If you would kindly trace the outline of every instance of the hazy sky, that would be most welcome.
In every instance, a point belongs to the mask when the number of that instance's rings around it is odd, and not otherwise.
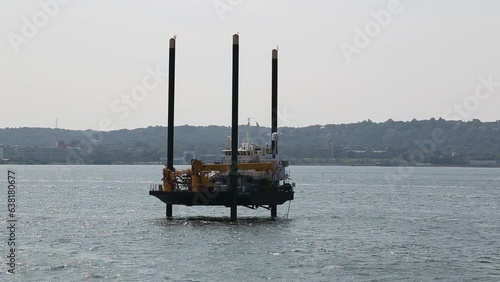
[[[271,50],[279,45],[279,94],[280,126],[305,126],[313,124],[348,123],[370,119],[374,121],[438,118],[470,120],[475,117],[484,121],[500,120],[500,16],[500,1],[418,0],[339,0],[335,1],[209,0],[146,1],[116,0],[1,0],[0,5],[0,33],[4,37],[0,46],[0,127],[54,127],[57,117],[60,128],[77,129],[108,129],[135,128],[166,124],[167,92],[168,39],[177,34],[176,109],[176,125],[231,125],[231,54],[232,34],[240,32],[240,123],[245,123],[249,116],[261,124],[270,127]]]

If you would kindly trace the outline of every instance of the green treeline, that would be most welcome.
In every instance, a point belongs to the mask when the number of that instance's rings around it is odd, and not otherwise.
[[[478,120],[467,122],[430,119],[405,122],[389,120],[381,123],[375,123],[370,120],[352,124],[324,125],[317,125],[299,128],[284,127],[280,129],[279,153],[282,158],[289,158],[294,164],[387,165],[416,164],[451,165],[466,165],[472,160],[500,160],[500,121],[492,122],[482,122]],[[56,140],[61,140],[73,147],[79,147],[82,163],[103,164],[149,162],[159,162],[164,160],[166,152],[166,128],[158,126],[131,130],[119,130],[107,132],[99,132],[44,128],[12,128],[0,129],[0,144],[4,144],[4,157],[19,163],[26,162],[16,156],[16,147],[31,146],[41,146],[48,147],[55,146]],[[186,126],[175,127],[175,158],[182,159],[184,151],[196,151],[198,155],[216,155],[229,146],[230,127],[218,126]],[[270,142],[270,128],[240,126],[240,142],[244,141],[248,136],[251,142],[263,145]]]

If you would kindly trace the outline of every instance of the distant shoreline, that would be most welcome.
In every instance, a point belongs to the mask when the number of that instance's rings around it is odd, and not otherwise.
[[[500,164],[496,165],[485,166],[469,165],[416,165],[412,164],[402,165],[382,165],[360,164],[352,164],[348,165],[336,164],[321,164],[319,163],[315,164],[311,163],[307,164],[295,164],[291,163],[290,166],[293,167],[411,167],[434,168],[448,167],[457,168],[500,168]],[[45,164],[41,163],[0,163],[0,166],[18,165],[31,166],[62,166],[66,165],[73,166],[151,166],[166,165],[161,163],[136,163],[96,164],[78,164],[56,163]],[[190,166],[187,164],[176,164],[176,166]]]
[[[301,128],[281,127],[280,132],[279,156],[288,160],[294,165],[359,166],[422,166],[479,167],[500,167],[500,122],[462,121],[447,121],[442,119],[401,122],[391,120],[381,123],[375,123],[369,120],[354,124],[318,125]],[[0,129],[0,159],[5,163],[30,164],[161,164],[165,162],[167,132],[166,127],[149,127],[132,130],[123,130],[100,132],[39,128],[18,128]],[[228,147],[227,138],[230,127],[214,126],[177,126],[174,145],[174,163],[181,164],[194,157],[211,163],[220,156],[221,150]],[[264,147],[269,141],[269,128],[252,126],[241,126],[241,132],[247,132],[251,142]],[[240,139],[245,138],[242,133]]]

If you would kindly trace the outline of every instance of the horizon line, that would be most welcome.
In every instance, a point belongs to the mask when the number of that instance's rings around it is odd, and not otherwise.
[[[323,127],[333,125],[347,125],[358,124],[362,123],[367,122],[375,124],[381,124],[389,122],[393,122],[397,123],[404,122],[410,122],[429,121],[433,120],[437,121],[456,122],[462,122],[466,123],[478,121],[482,123],[500,123],[500,120],[484,121],[479,119],[463,120],[448,120],[441,118],[417,119],[415,118],[411,120],[397,120],[389,119],[385,121],[373,121],[370,119],[365,120],[356,122],[342,123],[314,124],[303,126],[282,126],[278,128],[299,128],[318,127],[316,126]],[[110,132],[124,130],[128,130],[130,131],[140,129],[144,129],[152,127],[162,127],[167,128],[167,125],[150,125],[146,127],[126,128],[121,128],[109,130],[101,130],[88,128],[86,129],[76,129],[56,127],[42,127],[30,126],[12,127],[8,127],[0,128],[0,130],[5,129],[20,129],[24,128],[37,129],[57,129],[61,130],[82,131],[87,131]],[[176,125],[173,127],[213,127],[211,126],[220,127],[226,127],[230,128],[232,126],[226,125],[219,125],[215,124],[209,125],[200,125],[185,124],[181,125]],[[269,126],[262,126],[250,125],[246,124],[239,124],[239,126],[245,126],[265,128],[272,128]]]

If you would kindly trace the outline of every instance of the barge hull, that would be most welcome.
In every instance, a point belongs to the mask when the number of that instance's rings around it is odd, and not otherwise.
[[[230,207],[232,202],[233,197],[231,192],[201,192],[179,191],[172,192],[154,191],[150,191],[149,194],[156,197],[166,204],[192,206],[201,206],[205,205]],[[254,206],[281,205],[288,201],[293,200],[294,196],[294,191],[275,191],[273,192],[257,192],[237,193],[237,205],[246,206]]]

